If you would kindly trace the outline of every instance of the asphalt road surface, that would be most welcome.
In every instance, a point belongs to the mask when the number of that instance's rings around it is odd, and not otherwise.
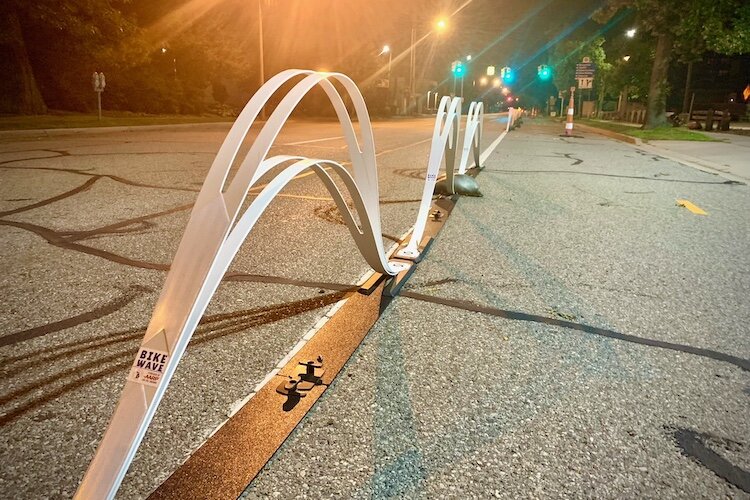
[[[112,133],[97,131],[47,137],[39,133],[3,135],[0,144],[0,231],[3,293],[0,302],[2,466],[0,489],[5,497],[71,497],[108,422],[186,223],[194,200],[214,156],[229,129],[229,123]],[[367,269],[323,184],[310,174],[289,185],[265,213],[233,263],[231,277],[219,289],[195,335],[120,492],[124,498],[144,496],[170,474],[225,418],[234,404],[246,396],[342,294],[335,289],[352,285]],[[379,167],[384,242],[387,248],[413,224],[419,204],[434,120],[428,118],[377,123],[374,127]],[[345,161],[349,160],[338,122],[289,122],[270,153],[295,154]],[[495,137],[504,125],[488,118],[487,137]]]
[[[750,338],[746,327],[750,321],[750,189],[593,134],[581,139],[560,139],[558,125],[531,122],[509,135],[477,178],[485,197],[461,199],[429,254],[322,399],[246,491],[245,497],[313,497],[695,498],[748,497],[740,486],[750,470]],[[3,138],[0,146],[0,254],[3,262],[0,333],[2,425],[0,487],[4,497],[69,497],[73,493],[107,424],[202,180],[227,128],[221,124],[156,131]],[[119,493],[122,498],[144,497],[187,457],[337,299],[335,288],[355,282],[366,268],[318,178],[311,175],[291,183],[254,229],[198,329]],[[422,119],[375,124],[386,245],[412,225],[418,205],[433,121]],[[346,160],[337,124],[290,122],[274,151]],[[497,135],[502,124],[488,118],[485,144]],[[708,213],[701,216],[675,203],[685,198]]]

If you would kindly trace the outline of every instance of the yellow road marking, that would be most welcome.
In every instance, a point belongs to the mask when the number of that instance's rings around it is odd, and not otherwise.
[[[676,202],[677,205],[686,208],[693,213],[699,215],[708,215],[705,211],[696,205],[687,200],[683,199],[677,199]]]

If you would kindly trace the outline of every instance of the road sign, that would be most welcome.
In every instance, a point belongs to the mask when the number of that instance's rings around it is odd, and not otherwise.
[[[593,77],[595,73],[595,67],[594,63],[578,63],[576,65],[575,78],[584,78]]]
[[[99,120],[101,120],[101,95],[104,90],[106,86],[106,82],[104,73],[94,72],[92,76],[92,85],[94,90],[97,94],[98,108],[98,112]]]
[[[581,78],[577,78],[578,84],[578,88],[581,89],[592,89],[593,85],[593,77],[585,77]]]

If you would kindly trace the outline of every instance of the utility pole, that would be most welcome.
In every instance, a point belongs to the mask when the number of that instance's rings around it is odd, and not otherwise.
[[[407,107],[411,106],[412,102],[416,94],[416,49],[415,45],[416,41],[416,27],[413,21],[412,23],[411,32],[410,59],[410,73],[409,96],[409,101]]]
[[[258,9],[259,31],[258,29],[259,37],[259,57],[260,79],[260,86],[262,87],[265,82],[264,67],[264,47],[263,24],[262,0],[258,0]],[[261,120],[265,120],[266,118],[265,106],[263,106],[260,112],[260,116]]]

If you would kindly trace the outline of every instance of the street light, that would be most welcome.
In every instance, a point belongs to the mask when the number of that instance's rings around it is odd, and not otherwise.
[[[416,97],[416,43],[417,45],[416,36],[416,25],[412,23],[411,32],[410,59],[410,83],[409,87],[410,93],[410,98]],[[447,21],[442,18],[435,21],[435,31],[440,33],[446,30],[448,25]],[[430,34],[429,32],[426,36]]]
[[[628,62],[630,60],[631,56],[629,55],[624,55],[622,59],[626,62]]]
[[[392,52],[389,45],[384,45],[381,51],[380,55],[387,54],[389,55],[388,66],[388,79],[390,83],[391,72],[392,56]]]
[[[636,28],[631,28],[626,31],[626,36],[629,38],[633,38],[635,35],[637,31]]]

